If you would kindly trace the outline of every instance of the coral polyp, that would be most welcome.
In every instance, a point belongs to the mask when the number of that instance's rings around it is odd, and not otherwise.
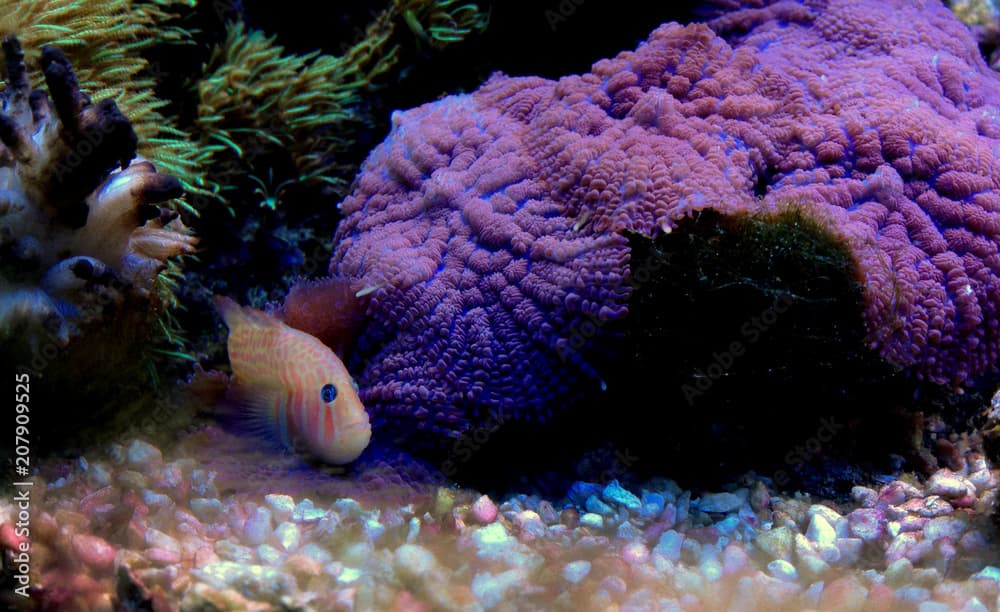
[[[194,251],[195,237],[185,234],[175,213],[155,206],[182,194],[180,183],[171,176],[157,173],[151,162],[136,157],[137,139],[129,123],[111,99],[95,104],[81,91],[65,56],[56,47],[45,47],[41,59],[51,98],[43,92],[32,91],[26,77],[23,53],[16,38],[9,35],[3,42],[8,86],[3,93],[3,112],[0,116],[0,179],[3,185],[0,208],[0,250],[5,289],[0,312],[0,332],[7,336],[26,324],[29,329],[51,331],[64,343],[99,313],[99,295],[117,291],[136,291],[148,297],[156,277],[169,257]]]

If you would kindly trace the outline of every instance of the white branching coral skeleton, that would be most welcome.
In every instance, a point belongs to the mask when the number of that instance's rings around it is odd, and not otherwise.
[[[95,104],[83,93],[65,56],[55,47],[43,47],[40,60],[49,93],[30,89],[21,46],[13,35],[3,39],[5,88],[0,95],[0,339],[26,341],[30,351],[41,337],[53,338],[63,346],[88,326],[110,317],[126,297],[153,300],[154,281],[170,257],[193,252],[196,243],[173,211],[157,206],[183,194],[180,183],[173,177],[157,173],[152,163],[136,156],[137,138],[128,120],[110,99]]]

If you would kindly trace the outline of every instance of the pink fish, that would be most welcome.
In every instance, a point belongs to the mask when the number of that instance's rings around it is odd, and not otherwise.
[[[278,439],[289,448],[303,446],[308,452],[329,463],[344,464],[355,460],[369,444],[371,433],[369,418],[358,396],[356,384],[337,355],[314,336],[290,327],[261,311],[248,307],[241,307],[231,299],[217,296],[212,301],[229,329],[228,349],[233,378],[229,391],[229,398],[248,407],[250,418],[277,433]]]

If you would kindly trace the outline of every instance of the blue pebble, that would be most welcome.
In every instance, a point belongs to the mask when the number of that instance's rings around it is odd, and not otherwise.
[[[666,559],[677,562],[680,558],[682,545],[685,537],[672,529],[662,533],[656,545],[652,551],[661,555]]]
[[[614,512],[612,508],[597,497],[593,495],[585,501],[585,509],[589,512],[605,516],[611,516]]]
[[[601,487],[594,483],[576,481],[570,487],[567,496],[573,504],[582,509],[588,498],[592,496],[600,495],[601,491]]]
[[[642,506],[641,502],[637,496],[620,486],[616,479],[606,486],[602,494],[603,498],[607,501],[621,505],[631,511],[638,511]]]
[[[736,515],[729,515],[724,519],[715,524],[716,529],[723,534],[729,534],[738,528],[741,522],[739,517]]]
[[[983,578],[992,580],[1000,584],[1000,568],[988,565],[978,572],[970,577],[976,579]]]
[[[662,513],[665,506],[665,500],[662,494],[657,493],[645,492],[642,497],[642,506],[639,512],[639,517],[646,519],[655,519]]]

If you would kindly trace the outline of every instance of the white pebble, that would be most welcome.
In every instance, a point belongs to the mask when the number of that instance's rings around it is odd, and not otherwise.
[[[265,542],[268,538],[272,531],[272,516],[270,510],[266,507],[262,506],[258,506],[246,521],[244,528],[244,539],[246,543],[252,546],[256,546]]]
[[[505,599],[512,590],[522,585],[525,580],[524,570],[512,569],[494,575],[487,571],[476,575],[472,582],[472,591],[481,605],[487,609],[495,608]]]
[[[315,508],[312,501],[307,498],[297,504],[293,510],[291,519],[296,522],[308,523],[318,521],[326,516],[327,512],[321,509]]]
[[[221,516],[223,508],[221,503],[218,499],[212,498],[194,498],[189,501],[189,506],[192,512],[200,521],[208,523],[214,522]]]
[[[403,580],[418,581],[437,569],[437,562],[433,554],[427,549],[417,545],[405,544],[396,549],[393,558],[393,567]]]
[[[588,512],[579,517],[579,525],[585,526],[597,529],[603,528],[604,524],[603,517],[599,514]]]
[[[126,460],[129,466],[137,470],[145,472],[162,464],[162,454],[160,450],[154,446],[146,442],[139,440],[133,440],[126,453]]]
[[[585,560],[581,560],[568,563],[564,566],[562,574],[565,580],[573,584],[577,584],[587,576],[591,569],[591,563]]]
[[[148,528],[145,533],[145,543],[148,548],[158,548],[174,552],[180,552],[180,544],[176,539],[154,528]]]
[[[774,577],[789,582],[793,582],[797,581],[798,573],[795,567],[790,563],[782,559],[778,559],[770,562],[767,566],[768,572]]]
[[[279,523],[287,521],[291,516],[295,506],[293,498],[287,495],[281,494],[269,494],[264,497],[265,502],[271,510],[274,520]]]
[[[300,540],[300,532],[298,526],[290,522],[282,522],[275,530],[274,534],[281,548],[289,552],[294,550],[298,547]]]
[[[263,544],[257,547],[256,552],[259,559],[262,563],[273,566],[278,566],[281,562],[283,558],[283,554],[275,548],[267,544]]]
[[[835,543],[837,535],[834,529],[824,516],[819,513],[814,513],[807,529],[806,537],[811,541],[821,545],[831,546]]]
[[[359,569],[351,567],[344,567],[337,578],[337,582],[344,585],[350,584],[356,582],[362,575],[362,571]]]
[[[649,549],[641,542],[631,542],[623,547],[622,554],[623,560],[630,564],[643,563],[649,558]]]

